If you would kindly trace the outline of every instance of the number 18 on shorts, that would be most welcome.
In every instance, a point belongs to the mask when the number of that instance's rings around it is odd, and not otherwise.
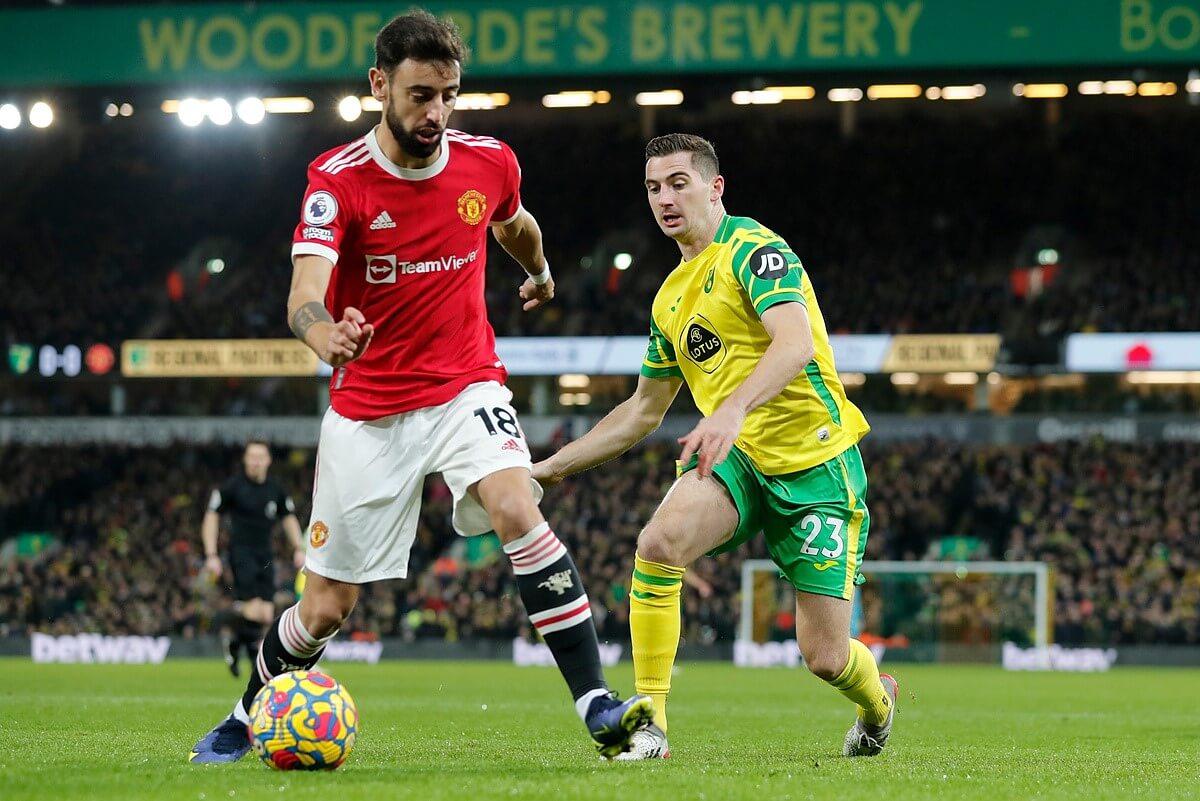
[[[474,536],[492,530],[486,512],[467,489],[491,473],[510,468],[532,469],[528,445],[511,403],[512,393],[498,382],[490,381],[468,385],[456,398],[444,404],[369,421],[350,420],[329,408],[322,422],[306,567],[312,572],[334,580],[356,583],[406,577],[410,550],[416,534],[425,476],[440,472],[453,495],[453,526],[462,536]],[[541,486],[530,480],[535,501],[541,499]]]

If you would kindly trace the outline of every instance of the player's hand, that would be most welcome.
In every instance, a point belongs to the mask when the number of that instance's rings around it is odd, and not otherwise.
[[[205,568],[211,573],[215,579],[219,579],[221,577],[223,570],[223,565],[220,556],[216,555],[206,557]]]
[[[745,418],[744,413],[722,406],[712,415],[702,420],[690,433],[678,439],[679,444],[683,447],[680,458],[682,464],[687,464],[693,455],[698,453],[699,457],[697,469],[700,476],[706,478],[711,476],[713,466],[722,463],[728,455],[739,434]]]
[[[529,311],[547,303],[554,297],[554,281],[551,276],[543,285],[535,284],[531,278],[527,278],[519,290],[520,297],[524,300],[523,311]]]
[[[299,570],[303,568],[305,563],[305,552],[303,548],[297,548],[293,553],[293,563],[296,570]]]
[[[715,593],[711,584],[691,571],[684,575],[691,578],[685,578],[685,582],[694,588],[698,593],[702,599],[708,599]]]
[[[341,321],[334,324],[330,332],[323,359],[335,369],[360,357],[366,350],[373,336],[374,328],[372,324],[367,323],[362,312],[353,307],[346,307]]]
[[[559,475],[552,470],[549,465],[549,459],[536,462],[532,467],[532,477],[544,488],[548,488],[557,485],[563,480],[563,476]]]

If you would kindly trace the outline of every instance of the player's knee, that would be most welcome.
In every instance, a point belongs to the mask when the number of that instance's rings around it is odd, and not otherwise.
[[[844,655],[828,649],[812,649],[806,652],[804,648],[801,648],[805,663],[811,673],[823,680],[828,682],[837,679],[845,668],[846,659]]]
[[[324,637],[340,628],[355,607],[354,598],[331,592],[314,594],[306,593],[301,601],[300,610],[301,621],[308,633],[317,638]]]
[[[640,532],[637,543],[637,553],[644,560],[672,566],[680,566],[686,563],[688,555],[686,537],[679,531],[670,526],[652,521]]]
[[[542,522],[542,516],[536,504],[531,498],[508,497],[493,502],[487,510],[493,527],[503,542],[507,542],[520,538]]]

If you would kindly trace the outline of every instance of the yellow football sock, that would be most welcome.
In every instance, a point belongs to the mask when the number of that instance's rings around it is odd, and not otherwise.
[[[649,562],[635,554],[630,603],[630,622],[636,691],[651,696],[655,704],[655,723],[665,732],[667,728],[666,705],[680,634],[680,594],[685,568]]]
[[[863,643],[856,639],[850,639],[849,659],[841,675],[829,683],[846,697],[858,706],[859,715],[867,724],[880,725],[884,723],[889,713],[890,700],[879,676],[878,666],[872,653]]]

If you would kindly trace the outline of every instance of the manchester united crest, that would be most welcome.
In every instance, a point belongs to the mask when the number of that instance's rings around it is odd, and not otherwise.
[[[327,525],[322,521],[318,520],[312,524],[310,534],[310,545],[314,548],[320,548],[327,542],[329,535],[329,530]]]
[[[478,191],[472,189],[465,192],[457,200],[457,210],[462,220],[470,225],[477,225],[483,220],[487,207],[487,197]]]

